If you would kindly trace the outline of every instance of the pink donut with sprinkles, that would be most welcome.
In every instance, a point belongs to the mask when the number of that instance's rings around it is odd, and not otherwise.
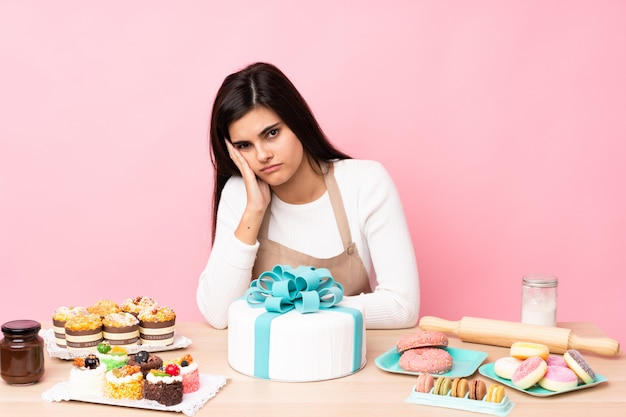
[[[446,350],[432,347],[425,347],[423,348],[409,349],[402,353],[399,360],[399,366],[403,369],[412,372],[416,372],[434,374],[442,374],[448,372],[452,367],[452,357]]]
[[[547,366],[547,370],[543,378],[539,380],[538,384],[543,388],[547,390],[556,392],[561,391],[570,390],[576,388],[578,384],[578,377],[572,370],[567,367],[557,365]]]
[[[401,353],[407,350],[411,349],[427,347],[448,347],[448,338],[444,333],[437,331],[427,331],[425,330],[403,336],[397,343],[397,351]]]

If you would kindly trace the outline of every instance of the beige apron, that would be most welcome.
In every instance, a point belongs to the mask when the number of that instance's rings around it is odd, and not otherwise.
[[[289,248],[267,238],[269,224],[270,210],[266,211],[258,236],[258,240],[260,244],[252,273],[252,279],[256,279],[262,272],[272,270],[276,264],[289,265],[293,267],[304,266],[310,266],[329,269],[335,281],[341,283],[344,288],[344,295],[353,295],[372,292],[370,287],[368,274],[358,253],[356,245],[352,240],[348,221],[342,199],[333,172],[333,166],[331,162],[324,177],[326,186],[342,240],[344,251],[334,257],[324,259],[316,258]]]

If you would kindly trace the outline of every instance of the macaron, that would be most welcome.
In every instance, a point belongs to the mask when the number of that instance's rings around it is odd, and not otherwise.
[[[452,397],[464,398],[469,391],[469,384],[466,378],[455,378],[452,382],[450,393]]]
[[[494,364],[494,373],[501,378],[505,379],[510,380],[514,372],[517,368],[522,362],[522,360],[509,356],[507,357],[503,357],[497,360]]]
[[[524,360],[515,370],[511,378],[512,383],[518,388],[525,390],[536,384],[545,374],[547,370],[547,365],[545,360],[538,356],[533,356]]]
[[[486,402],[497,403],[501,402],[505,395],[505,390],[503,386],[499,384],[494,383],[489,386],[485,399]]]
[[[427,373],[423,373],[418,376],[416,383],[415,391],[423,393],[429,393],[434,385],[434,380],[433,376]]]
[[[407,350],[411,349],[427,347],[448,347],[448,338],[444,333],[437,331],[431,331],[423,330],[401,337],[398,341],[396,347],[398,352],[402,353]]]
[[[438,377],[433,389],[433,394],[440,395],[447,395],[448,393],[451,389],[451,379],[447,377]]]
[[[487,390],[486,384],[482,380],[474,379],[469,384],[469,398],[473,400],[481,400],[485,397]]]
[[[442,374],[451,370],[453,363],[451,355],[445,349],[430,347],[425,347],[406,350],[401,355],[398,363],[401,368],[408,371],[435,374]]]
[[[567,350],[563,357],[566,363],[571,370],[575,372],[580,379],[587,384],[594,382],[596,378],[595,373],[590,366],[583,357],[577,350],[569,349],[571,350]]]
[[[538,381],[538,384],[543,388],[550,391],[558,392],[572,389],[577,387],[578,383],[578,377],[570,368],[556,365],[547,366],[547,370],[543,378]]]

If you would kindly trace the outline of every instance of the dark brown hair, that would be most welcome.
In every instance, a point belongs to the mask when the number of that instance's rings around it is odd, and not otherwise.
[[[223,188],[230,176],[241,175],[228,153],[225,140],[229,140],[229,126],[256,107],[263,106],[273,110],[302,143],[305,153],[312,164],[337,159],[351,159],[348,155],[335,148],[329,141],[319,125],[307,103],[289,79],[276,67],[267,63],[256,63],[226,77],[217,94],[213,105],[210,128],[211,158],[214,169],[213,220],[212,240],[214,241],[218,208]]]

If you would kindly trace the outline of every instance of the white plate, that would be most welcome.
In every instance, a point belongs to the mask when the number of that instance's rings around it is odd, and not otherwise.
[[[226,376],[204,374],[200,374],[200,389],[192,393],[183,394],[183,401],[179,404],[171,406],[165,406],[155,401],[142,399],[143,400],[117,400],[98,395],[78,397],[73,397],[69,388],[69,381],[59,382],[42,394],[42,399],[49,402],[72,401],[76,401],[107,405],[147,409],[162,411],[181,412],[189,416],[193,416],[210,399],[217,395],[219,389],[225,385],[227,380]]]
[[[40,335],[44,340],[48,354],[52,357],[68,360],[72,360],[76,357],[81,357],[88,353],[94,353],[90,350],[76,351],[70,351],[57,345],[54,334],[54,329],[48,329],[40,330]],[[129,353],[132,354],[143,350],[151,352],[169,351],[188,347],[191,343],[190,339],[175,332],[174,337],[174,341],[172,345],[164,346],[159,345],[141,344],[134,345],[130,347],[126,347]]]

